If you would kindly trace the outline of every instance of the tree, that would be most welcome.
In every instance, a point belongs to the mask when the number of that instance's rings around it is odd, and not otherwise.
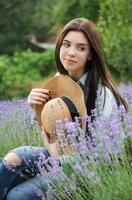
[[[98,25],[101,32],[102,37],[104,46],[104,51],[106,55],[107,59],[112,71],[116,74],[116,77],[122,80],[131,79],[132,81],[132,58],[130,54],[132,47],[132,34],[131,17],[132,19],[131,12],[131,4],[130,0],[110,0],[104,1],[106,0],[100,0],[100,12]]]
[[[85,17],[90,19],[96,22],[98,18],[99,11],[99,7],[98,0],[78,0],[69,0],[71,1],[65,0],[59,0],[53,8],[53,26],[53,30],[56,30],[62,26],[70,20],[74,18],[81,17]]]
[[[0,30],[0,54],[7,54],[5,53],[11,54],[15,51],[17,51],[26,47],[24,41],[24,37],[30,34],[35,34],[40,31],[43,31],[43,35],[44,33],[46,38],[47,36],[47,31],[50,26],[50,19],[49,14],[51,11],[51,9],[54,4],[57,0],[49,0],[51,1],[43,0],[27,0],[29,1],[21,0],[15,0],[9,1],[11,0],[7,0],[5,1],[0,1]]]

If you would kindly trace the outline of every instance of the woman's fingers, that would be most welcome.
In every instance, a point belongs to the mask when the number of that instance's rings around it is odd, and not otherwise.
[[[36,96],[44,98],[48,98],[50,93],[49,90],[43,89],[32,89],[29,95],[31,96],[35,96],[38,97]]]
[[[32,89],[28,97],[28,102],[29,106],[32,106],[30,107],[35,108],[36,105],[41,105],[47,102],[50,98],[50,91],[46,89],[37,88],[33,88],[35,89]]]
[[[50,92],[50,90],[38,88],[34,88],[30,91],[33,92],[46,94],[49,94]]]
[[[31,100],[42,102],[46,102],[49,98],[49,96],[47,95],[42,96],[44,95],[38,95],[38,96],[34,94],[35,95],[31,95],[30,97],[30,101]]]
[[[30,101],[29,106],[35,105],[33,106],[38,105],[43,105],[44,103],[39,101],[31,100]]]

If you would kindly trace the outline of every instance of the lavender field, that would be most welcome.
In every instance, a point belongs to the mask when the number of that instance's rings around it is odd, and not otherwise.
[[[76,155],[77,159],[73,160],[65,156],[62,158],[63,168],[58,165],[58,163],[52,160],[54,164],[52,169],[47,174],[41,167],[41,162],[45,162],[42,156],[38,164],[40,167],[40,176],[45,185],[46,180],[53,176],[54,180],[47,184],[47,197],[45,198],[43,191],[37,191],[40,196],[44,199],[53,200],[55,199],[60,200],[101,200],[130,200],[132,196],[132,192],[131,188],[132,182],[132,119],[132,84],[125,85],[120,83],[119,87],[120,91],[127,101],[129,105],[129,112],[126,114],[122,108],[113,114],[117,117],[112,121],[109,122],[101,118],[91,123],[90,118],[87,118],[92,135],[93,141],[91,143],[90,138],[86,142],[83,131],[78,128],[75,124],[68,123],[64,126],[68,133],[65,139],[70,143],[71,147],[76,148],[79,153]],[[33,111],[27,106],[26,99],[21,100],[3,101],[0,102],[0,155],[1,159],[8,151],[19,146],[26,145],[39,145],[43,146],[40,130],[35,119]],[[64,140],[64,134],[59,124],[58,123],[59,128],[58,133],[61,140]],[[124,134],[122,140],[120,140],[120,133],[123,129]],[[124,118],[123,122],[120,121],[120,113]],[[74,140],[78,136],[78,143]],[[122,129],[120,129],[120,122],[122,125]]]
[[[11,149],[19,146],[26,145],[37,145],[42,144],[40,132],[40,130],[36,121],[35,118],[33,111],[29,108],[27,104],[26,99],[22,99],[24,100],[20,100],[4,101],[0,102],[0,157],[1,157],[7,152]]]

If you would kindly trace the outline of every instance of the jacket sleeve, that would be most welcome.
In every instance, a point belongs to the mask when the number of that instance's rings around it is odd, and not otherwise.
[[[113,94],[108,87],[104,86],[106,87],[102,86],[103,87],[99,86],[97,94],[97,97],[96,106],[98,114],[100,114],[104,116],[105,117],[110,118],[110,117],[112,114],[114,108],[117,108],[117,105],[116,100]]]

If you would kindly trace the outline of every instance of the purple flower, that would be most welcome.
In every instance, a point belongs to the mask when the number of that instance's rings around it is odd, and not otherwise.
[[[78,173],[78,172],[82,172],[82,168],[80,164],[78,163],[74,166],[74,170]]]
[[[43,191],[41,190],[43,189],[41,189],[36,186],[35,188],[34,186],[34,191],[37,195],[37,196],[41,198],[41,200],[45,200],[46,199]]]
[[[127,136],[132,137],[132,131],[131,131],[127,133]]]

